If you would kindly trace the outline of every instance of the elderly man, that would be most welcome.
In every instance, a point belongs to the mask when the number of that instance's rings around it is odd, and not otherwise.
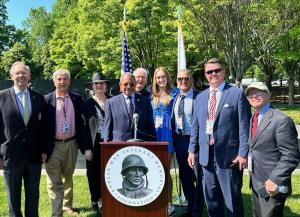
[[[193,115],[193,119],[189,149],[189,155],[188,160],[191,167],[195,167],[195,152],[199,149],[199,163],[201,164],[203,173],[203,186],[204,194],[209,216],[214,217],[226,216],[227,217],[244,217],[241,189],[242,188],[243,170],[247,164],[249,122],[251,114],[250,110],[250,106],[242,90],[225,83],[224,79],[225,75],[225,71],[220,60],[216,58],[212,58],[205,65],[205,76],[209,84],[209,88],[198,94],[195,103],[196,110]]]
[[[152,190],[147,188],[148,185],[146,177],[146,184],[144,178],[143,180],[143,176],[146,176],[148,169],[145,164],[143,160],[140,156],[132,154],[125,157],[122,163],[122,169],[121,173],[123,177],[122,187],[124,187],[122,189],[118,189],[119,193],[129,198],[142,198],[150,194],[151,194]]]
[[[53,73],[53,80],[56,90],[53,92],[45,96],[47,107],[46,112],[47,116],[48,136],[47,140],[49,148],[48,153],[48,162],[46,163],[47,181],[47,187],[52,206],[52,216],[63,216],[63,211],[69,214],[78,214],[73,208],[73,175],[77,158],[78,148],[84,153],[81,143],[81,132],[82,122],[80,110],[82,102],[82,98],[78,95],[68,91],[70,84],[70,74],[68,70],[61,69]]]
[[[134,76],[136,81],[135,92],[144,96],[148,98],[150,97],[150,92],[146,90],[146,87],[148,79],[148,73],[146,69],[142,68],[137,68],[133,73]]]
[[[134,92],[136,83],[134,76],[130,73],[122,73],[119,84],[121,93],[107,100],[105,106],[104,135],[104,141],[126,141],[134,138],[134,131],[133,129],[134,125],[133,114],[136,114],[136,117],[138,117],[137,124],[137,138],[143,140],[147,141],[151,141],[155,140],[155,131],[153,119],[153,114],[151,105],[150,100]]]
[[[202,216],[203,210],[203,201],[204,203],[203,195],[201,174],[201,169],[199,164],[194,169],[190,168],[187,161],[188,155],[188,150],[190,139],[192,122],[192,118],[194,109],[194,102],[199,92],[193,89],[193,79],[191,73],[188,69],[181,69],[177,74],[177,86],[180,91],[178,95],[175,98],[172,111],[172,118],[171,120],[173,132],[173,143],[179,168],[179,176],[182,184],[184,195],[188,202],[186,217],[197,217]],[[200,170],[195,172],[200,175],[196,177],[194,170]]]
[[[24,182],[25,202],[25,216],[38,217],[39,192],[41,169],[41,163],[46,160],[46,150],[44,138],[44,111],[46,104],[43,96],[27,88],[28,82],[31,76],[29,67],[21,62],[16,62],[11,66],[10,75],[14,83],[13,87],[0,92],[0,165],[4,164],[4,176],[5,180],[9,205],[9,214],[6,216],[15,217],[19,217],[23,216],[21,212],[21,204],[22,178]]]
[[[250,150],[248,158],[248,168],[250,175],[250,185],[252,189],[252,197],[253,217],[283,217],[284,204],[287,196],[292,193],[291,184],[291,175],[299,163],[300,155],[298,145],[297,132],[294,124],[291,118],[278,110],[273,108],[270,102],[271,94],[266,85],[261,82],[254,82],[248,86],[245,92],[248,99],[251,105],[255,110],[251,120],[249,139]]]

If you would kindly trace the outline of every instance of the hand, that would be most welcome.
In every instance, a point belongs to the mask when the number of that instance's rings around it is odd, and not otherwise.
[[[247,167],[247,159],[248,158],[244,157],[238,155],[232,162],[233,164],[238,163],[239,165],[239,170],[241,170],[241,171],[245,168]]]
[[[195,154],[190,152],[189,151],[188,159],[187,160],[189,165],[193,170],[195,166]]]
[[[45,163],[47,159],[47,154],[46,153],[42,153],[41,159],[42,157],[42,162]]]
[[[1,157],[0,160],[0,170],[3,169],[3,161]]]
[[[265,188],[268,193],[272,196],[276,195],[277,193],[278,195],[278,185],[269,179],[265,182]]]
[[[90,150],[86,150],[85,152],[85,156],[86,160],[91,161],[92,161],[93,157],[92,151]]]

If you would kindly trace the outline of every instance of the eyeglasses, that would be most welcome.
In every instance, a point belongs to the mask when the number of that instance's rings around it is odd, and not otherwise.
[[[93,82],[94,85],[102,85],[106,83],[103,81],[101,82]]]
[[[247,95],[247,98],[251,99],[253,98],[262,97],[260,96],[264,96],[268,93],[262,92],[254,92],[252,93]]]
[[[127,83],[127,82],[122,85],[127,86],[134,87],[135,83]]]
[[[184,81],[188,81],[192,78],[190,77],[178,77],[177,80],[177,81],[181,82]]]
[[[221,72],[223,69],[220,68],[218,69],[211,70],[204,72],[209,75],[214,73],[215,71],[216,74]]]

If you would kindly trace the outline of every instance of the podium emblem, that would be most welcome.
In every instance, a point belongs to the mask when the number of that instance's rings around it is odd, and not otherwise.
[[[112,155],[107,164],[105,170],[105,183],[111,195],[118,201],[129,206],[144,206],[154,201],[160,194],[164,188],[165,180],[165,174],[163,166],[158,157],[152,152],[146,148],[135,146],[129,146],[119,150]]]

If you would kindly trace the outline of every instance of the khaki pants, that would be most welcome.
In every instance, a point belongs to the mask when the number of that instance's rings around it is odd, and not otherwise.
[[[78,150],[78,146],[75,139],[66,143],[60,142],[56,142],[53,152],[45,166],[47,174],[47,186],[48,194],[50,198],[52,206],[52,217],[63,217],[63,210],[71,209],[73,201],[73,175],[77,158]]]

